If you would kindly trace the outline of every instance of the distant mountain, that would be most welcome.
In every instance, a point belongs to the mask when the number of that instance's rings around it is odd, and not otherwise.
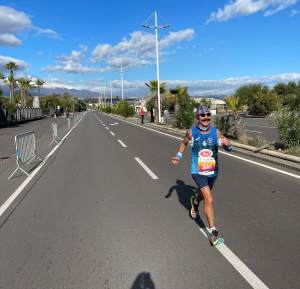
[[[53,94],[59,94],[61,95],[65,93],[81,98],[94,98],[99,96],[99,93],[88,90],[71,89],[59,87],[51,88],[47,88],[43,87],[41,90],[41,96],[43,96]],[[148,92],[147,88],[144,88],[140,89],[132,90],[127,89],[125,98],[140,98],[143,96],[145,97],[148,93]],[[207,94],[205,95],[192,95],[193,98],[199,97],[204,98],[210,98],[225,99],[223,98],[227,95],[221,95]],[[9,96],[9,88],[6,84],[1,87],[4,96]],[[38,95],[38,93],[37,89],[32,89],[31,91],[31,95]]]
[[[198,96],[191,96],[194,98],[210,98],[219,99],[223,99],[228,95],[200,95]]]
[[[49,95],[54,93],[63,95],[61,94],[67,93],[81,98],[98,97],[99,94],[98,93],[87,90],[68,89],[66,88],[42,88],[41,91],[41,96]],[[1,86],[2,91],[4,96],[9,96],[9,87],[7,86]],[[31,95],[37,95],[38,93],[37,89],[32,89],[31,91]]]

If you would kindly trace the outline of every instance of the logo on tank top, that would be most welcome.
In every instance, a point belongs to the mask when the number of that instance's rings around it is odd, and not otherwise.
[[[213,144],[213,140],[210,136],[207,140],[208,145],[212,145]]]

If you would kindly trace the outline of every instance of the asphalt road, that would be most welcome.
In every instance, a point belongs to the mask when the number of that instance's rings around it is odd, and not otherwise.
[[[219,249],[211,246],[201,231],[205,228],[200,218],[196,223],[188,217],[188,199],[195,189],[193,181],[189,174],[189,157],[187,152],[181,164],[175,167],[170,164],[170,159],[175,153],[179,144],[178,140],[97,113],[88,113],[33,182],[28,187],[26,196],[0,229],[0,288],[7,289],[66,289],[94,289],[98,288],[125,289],[183,289],[252,288],[242,276],[240,270],[232,266],[240,263],[234,258],[227,260]],[[300,259],[300,212],[300,184],[299,179],[224,155],[220,155],[220,175],[214,191],[216,222],[225,239],[225,245],[269,288],[300,288],[300,277],[298,267]],[[152,178],[137,161],[138,157],[152,172]],[[246,278],[254,280],[249,274]]]
[[[279,140],[279,136],[277,132],[277,129],[269,118],[248,118],[242,117],[242,123],[244,124],[244,128],[247,135],[254,138],[259,138],[263,139],[268,142],[271,143],[275,142]]]

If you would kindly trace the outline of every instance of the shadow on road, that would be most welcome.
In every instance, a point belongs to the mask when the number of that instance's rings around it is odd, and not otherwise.
[[[141,272],[136,278],[130,289],[154,289],[156,288],[154,283],[151,277],[151,274],[147,272]]]
[[[169,190],[168,194],[164,198],[168,198],[172,196],[173,191],[176,191],[178,198],[179,201],[182,206],[185,207],[188,212],[190,212],[191,207],[190,202],[190,197],[194,195],[198,189],[196,187],[188,185],[183,181],[178,179],[176,182],[176,185],[172,186]],[[199,215],[196,220],[195,220],[199,227],[203,228],[207,228]],[[200,211],[200,206],[199,209]]]

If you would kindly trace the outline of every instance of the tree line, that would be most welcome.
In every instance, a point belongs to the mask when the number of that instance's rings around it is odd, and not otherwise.
[[[41,96],[41,89],[44,85],[47,82],[39,78],[34,80],[30,78],[22,77],[17,78],[15,75],[17,70],[19,69],[18,65],[14,62],[9,62],[4,66],[7,71],[7,75],[0,71],[0,80],[4,80],[8,84],[9,88],[9,98],[4,97],[0,86],[0,106],[5,106],[11,113],[18,107],[32,107],[33,103],[33,99],[31,96],[31,90],[35,88],[38,90],[38,94],[40,102],[40,107],[45,110],[52,108],[57,109],[59,106],[62,110],[69,111],[79,111],[86,110],[86,104],[81,100],[67,93],[63,94],[62,96],[58,94],[53,94],[46,96]]]
[[[266,116],[275,111],[280,111],[283,107],[290,111],[300,111],[300,81],[297,83],[292,81],[287,83],[277,83],[271,90],[268,86],[261,84],[254,84],[246,85],[242,86],[236,90],[234,94],[225,98],[226,103],[228,107],[234,111],[238,111],[239,112],[245,110],[251,115],[258,116]]]

